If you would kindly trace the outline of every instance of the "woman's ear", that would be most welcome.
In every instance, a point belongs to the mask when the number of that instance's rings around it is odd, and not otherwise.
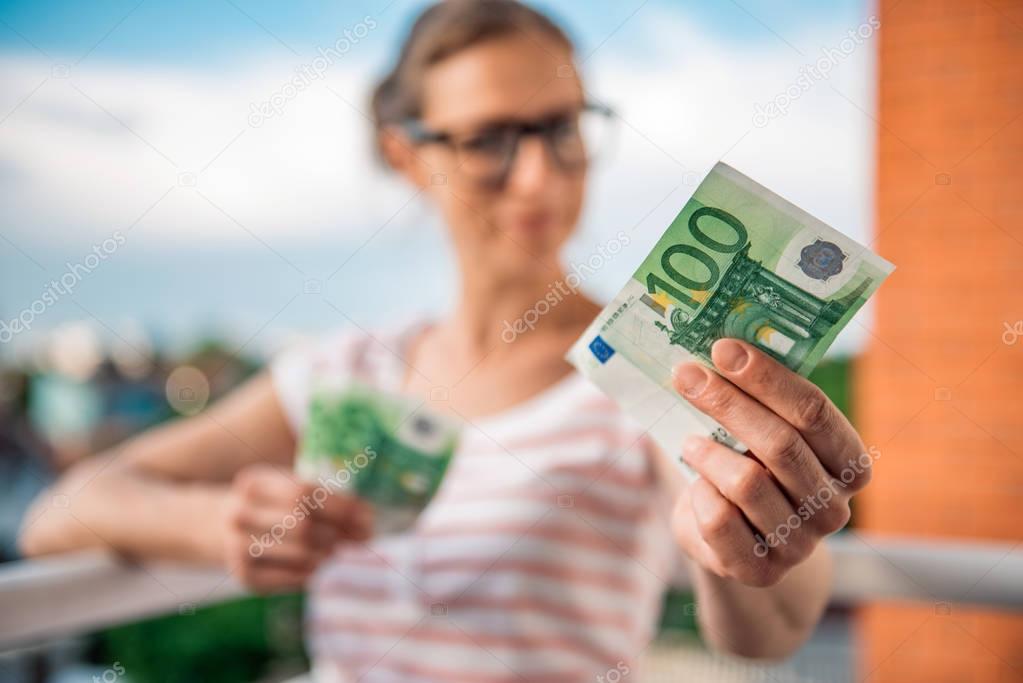
[[[399,127],[389,125],[382,128],[378,133],[378,145],[384,159],[388,166],[417,188],[422,189],[429,184],[429,170],[426,164],[420,157],[413,143]]]

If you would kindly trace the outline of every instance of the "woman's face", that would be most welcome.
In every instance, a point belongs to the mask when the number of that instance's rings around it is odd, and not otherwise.
[[[558,164],[540,135],[522,135],[511,163],[501,180],[488,182],[480,180],[480,167],[473,155],[493,144],[486,132],[559,120],[559,116],[578,112],[584,100],[568,51],[553,40],[522,36],[510,36],[486,41],[460,51],[430,68],[425,75],[422,125],[428,131],[452,133],[456,144],[421,144],[404,148],[404,171],[438,206],[450,230],[463,267],[484,268],[493,277],[514,278],[554,268],[558,250],[572,233],[580,214],[586,178],[585,166]]]

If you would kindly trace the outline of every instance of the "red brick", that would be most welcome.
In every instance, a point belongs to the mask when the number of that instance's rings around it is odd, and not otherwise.
[[[1001,340],[1005,329],[1023,318],[1023,3],[1004,0],[880,0],[876,221],[874,247],[899,268],[879,292],[871,340],[856,372],[855,410],[865,442],[881,451],[873,483],[856,503],[856,523],[869,531],[942,538],[984,538],[1018,542],[1023,536],[1019,512],[1023,491],[1023,337],[1011,346]],[[859,628],[865,647],[858,674],[866,681],[1023,681],[1023,617],[953,606],[950,614],[940,614],[934,606],[871,605],[861,610]]]

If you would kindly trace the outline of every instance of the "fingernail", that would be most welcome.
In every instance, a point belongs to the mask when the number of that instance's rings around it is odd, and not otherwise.
[[[676,384],[686,398],[694,398],[700,394],[708,380],[707,371],[699,365],[690,362],[676,366],[674,370],[674,377]]]
[[[737,372],[743,369],[749,361],[749,355],[746,349],[740,344],[734,340],[725,338],[717,341],[712,348],[712,357],[716,365],[723,370],[730,372]]]

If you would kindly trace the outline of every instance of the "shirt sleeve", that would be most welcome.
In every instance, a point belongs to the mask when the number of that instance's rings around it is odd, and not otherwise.
[[[281,353],[271,361],[269,369],[273,386],[287,421],[297,436],[302,436],[307,425],[309,405],[315,387],[322,381],[342,380],[352,375],[356,359],[357,335],[349,330],[332,333],[318,340],[298,345]]]

